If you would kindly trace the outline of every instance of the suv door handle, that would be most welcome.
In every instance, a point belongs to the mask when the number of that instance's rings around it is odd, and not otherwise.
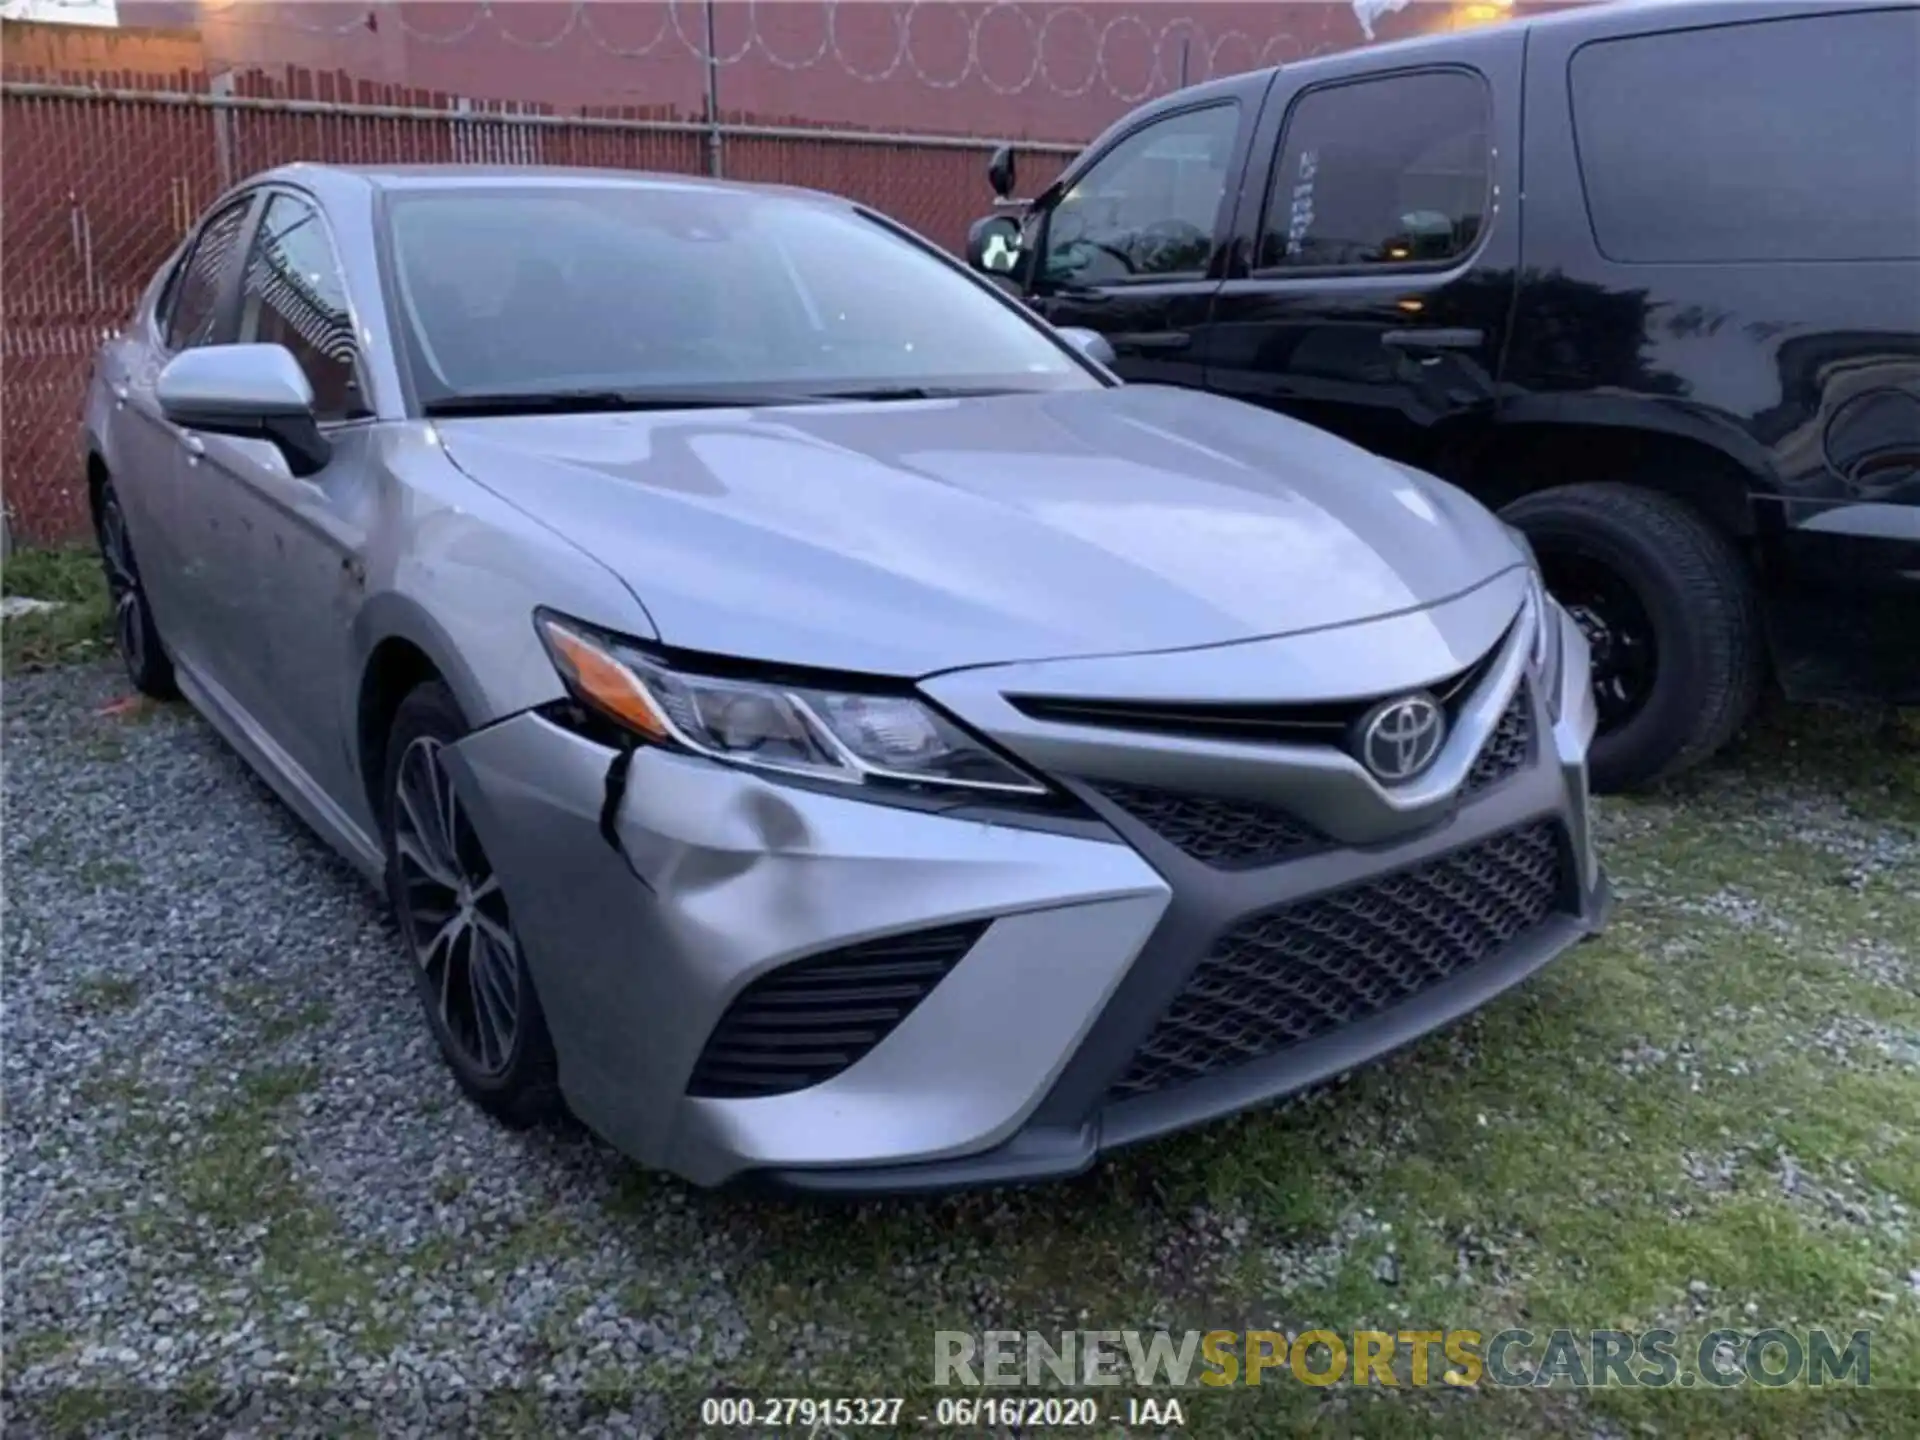
[[[197,435],[190,433],[182,433],[181,444],[188,456],[190,464],[195,463],[205,454],[205,447],[203,442]]]
[[[124,382],[115,382],[112,386],[112,391],[118,406],[124,406],[130,396],[130,386]]]
[[[1402,329],[1386,331],[1380,336],[1383,347],[1413,351],[1458,350],[1477,349],[1483,345],[1485,337],[1483,330],[1476,328],[1439,328],[1435,329]]]
[[[1140,352],[1173,352],[1188,349],[1192,343],[1191,332],[1169,331],[1145,333],[1115,333],[1108,338],[1117,350],[1124,348]]]

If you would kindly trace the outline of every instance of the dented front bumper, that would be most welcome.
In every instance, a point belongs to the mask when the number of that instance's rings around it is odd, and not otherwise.
[[[1385,1054],[1506,991],[1602,924],[1610,902],[1590,836],[1585,759],[1594,721],[1578,637],[1557,717],[1496,666],[1486,708],[1525,704],[1536,736],[1524,763],[1487,789],[1467,784],[1386,844],[1353,842],[1263,869],[1222,873],[1181,854],[1081,780],[1055,778],[1086,802],[1089,818],[1014,824],[884,805],[647,747],[634,751],[621,784],[615,751],[531,712],[486,728],[450,749],[458,784],[504,883],[559,1055],[561,1085],[577,1116],[629,1155],[707,1185],[753,1173],[793,1188],[847,1192],[935,1189],[1072,1175],[1105,1151],[1270,1101]],[[1325,896],[1376,909],[1370,951],[1383,977],[1344,976],[1374,998],[1338,1027],[1150,1094],[1121,1075],[1162,1016],[1177,1015],[1225,938],[1251,919],[1308,909]],[[845,946],[981,921],[970,949],[876,1046],[826,1080],[742,1099],[697,1092],[702,1052],[753,982]],[[1499,882],[1502,853],[1546,834],[1559,855],[1551,902],[1477,961],[1393,990],[1384,974],[1420,970],[1419,937],[1484,923],[1517,901],[1496,896],[1476,905],[1472,886]],[[1267,978],[1242,975],[1247,991],[1212,997],[1230,1030],[1274,999]]]
[[[458,783],[506,889],[559,1057],[561,1085],[576,1115],[633,1157],[711,1185],[745,1170],[916,1165],[988,1150],[1003,1142],[1038,1105],[1146,943],[1170,900],[1167,882],[1120,839],[1018,828],[904,809],[773,783],[744,771],[647,748],[634,753],[607,835],[602,828],[612,751],[529,712],[479,732],[453,748]],[[833,1079],[787,1094],[739,1100],[686,1094],[701,1048],[731,1001],[755,978],[795,958],[888,934],[980,919],[993,921],[959,966],[872,1053]]]

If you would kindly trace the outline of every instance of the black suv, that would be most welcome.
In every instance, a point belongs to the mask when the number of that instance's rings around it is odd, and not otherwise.
[[[1598,6],[1235,76],[1156,100],[1112,126],[1016,217],[1001,212],[974,224],[969,258],[1057,324],[1100,331],[1123,378],[1196,387],[1273,407],[1463,486],[1528,533],[1554,590],[1588,633],[1601,718],[1594,782],[1618,790],[1673,772],[1721,747],[1748,715],[1769,667],[1790,696],[1920,703],[1920,7],[1862,4],[1681,3]],[[1004,206],[1014,187],[1013,156],[1001,149],[989,171]]]

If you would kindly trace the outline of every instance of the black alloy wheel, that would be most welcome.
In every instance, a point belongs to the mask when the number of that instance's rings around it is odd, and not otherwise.
[[[1547,586],[1583,632],[1591,653],[1592,677],[1600,735],[1616,734],[1642,711],[1652,693],[1658,659],[1658,641],[1645,605],[1620,575],[1600,561],[1578,553],[1553,553],[1540,558]]]
[[[1675,494],[1641,485],[1596,482],[1551,488],[1520,498],[1501,513],[1530,539],[1548,589],[1578,624],[1588,642],[1597,725],[1589,757],[1592,785],[1602,793],[1632,790],[1695,765],[1727,744],[1754,709],[1766,671],[1765,637],[1754,574],[1737,540],[1702,511]]]
[[[103,490],[98,504],[96,531],[108,590],[116,648],[136,689],[150,697],[166,699],[177,694],[174,670],[158,634],[119,498],[110,483]]]

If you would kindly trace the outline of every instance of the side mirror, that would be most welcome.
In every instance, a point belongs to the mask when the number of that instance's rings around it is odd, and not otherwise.
[[[294,476],[313,475],[325,466],[331,454],[330,444],[317,428],[311,384],[290,351],[277,344],[232,344],[200,347],[181,352],[162,369],[155,386],[163,416],[180,428],[212,434],[270,441],[282,452]]]
[[[1009,145],[1001,145],[993,151],[988,164],[988,176],[990,185],[996,197],[1003,200],[1009,199],[1014,195],[1016,184],[1016,170],[1013,147]]]
[[[993,215],[976,220],[969,229],[967,245],[967,259],[971,267],[987,276],[998,277],[1012,275],[1020,259],[1020,224],[1014,218],[1004,215]]]
[[[1057,334],[1085,358],[1104,368],[1112,368],[1116,361],[1116,354],[1111,344],[1104,335],[1096,331],[1081,327],[1059,327]]]

